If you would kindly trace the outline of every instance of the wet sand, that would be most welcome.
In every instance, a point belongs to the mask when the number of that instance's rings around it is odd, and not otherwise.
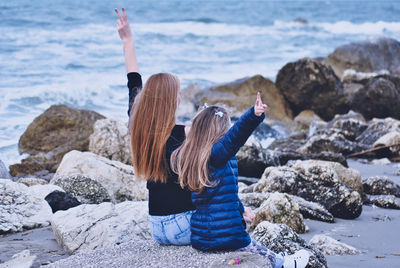
[[[332,268],[355,267],[371,268],[380,267],[400,267],[400,257],[392,254],[400,254],[400,210],[388,209],[379,208],[375,206],[365,206],[364,204],[362,214],[358,218],[353,220],[335,219],[336,222],[332,224],[311,220],[305,220],[310,229],[309,233],[300,235],[308,242],[315,234],[325,234],[354,247],[358,249],[362,253],[355,255],[327,256],[328,267]],[[358,161],[349,160],[349,167],[360,171],[362,178],[366,178],[372,176],[380,176],[385,175],[400,185],[400,176],[394,174],[400,169],[400,165],[393,163],[389,165],[378,165],[364,164]],[[400,198],[396,199],[400,204]]]

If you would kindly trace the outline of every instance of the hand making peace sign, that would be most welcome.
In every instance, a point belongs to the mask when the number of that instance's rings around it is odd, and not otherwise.
[[[126,12],[124,8],[122,8],[122,12],[123,16],[122,17],[117,8],[115,11],[119,18],[117,21],[117,27],[119,35],[122,40],[123,41],[127,41],[132,39],[132,35]]]
[[[264,113],[267,108],[267,105],[263,103],[261,99],[260,92],[259,93],[258,91],[257,96],[256,102],[254,108],[254,112],[256,116],[260,116]]]

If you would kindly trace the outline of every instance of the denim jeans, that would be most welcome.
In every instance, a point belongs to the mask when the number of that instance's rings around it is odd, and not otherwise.
[[[190,220],[192,215],[195,211],[188,211],[186,212],[163,216],[156,216],[150,215],[150,221],[151,231],[154,238],[158,243],[166,245],[189,245],[191,242],[191,233]]]
[[[238,250],[239,251],[249,252],[257,254],[259,254],[264,257],[267,258],[273,268],[281,268],[283,264],[284,261],[283,256],[272,251],[267,248],[260,243],[253,239],[251,239],[251,243],[247,246]]]

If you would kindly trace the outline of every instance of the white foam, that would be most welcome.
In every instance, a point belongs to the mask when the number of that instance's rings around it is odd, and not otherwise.
[[[358,35],[362,34],[369,35],[379,35],[386,34],[388,31],[397,35],[400,36],[400,22],[386,22],[382,21],[361,23],[360,24],[352,23],[348,21],[340,21],[333,23],[317,23],[316,25],[329,32],[335,34],[353,34]]]

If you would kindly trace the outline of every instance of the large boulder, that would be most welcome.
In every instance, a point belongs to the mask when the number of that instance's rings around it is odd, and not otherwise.
[[[128,128],[126,123],[117,120],[111,119],[103,119],[95,121],[94,128],[93,132],[89,138],[89,151],[107,158],[127,164],[131,164],[130,146],[129,142],[130,140]]]
[[[69,253],[80,252],[85,252],[90,250],[111,247],[115,245],[137,239],[150,239],[151,236],[148,219],[148,204],[144,201],[138,202],[130,201],[126,201],[115,205],[111,203],[91,204],[86,204],[75,207],[65,211],[59,211],[55,213],[51,221],[52,228],[57,242]]]
[[[88,151],[89,137],[92,134],[94,122],[105,117],[93,111],[73,109],[64,105],[53,105],[34,120],[28,127],[20,138],[18,147],[20,153],[26,153],[31,156],[23,160],[21,164],[17,164],[10,166],[10,171],[13,176],[18,176],[24,174],[31,174],[43,170],[47,170],[51,172],[55,172],[64,154],[72,150]]]
[[[53,177],[51,183],[59,186],[67,192],[71,194],[78,199],[81,203],[98,204],[104,202],[108,202],[112,200],[110,193],[104,188],[102,184],[96,180],[86,175],[78,174],[72,175],[62,175]]]
[[[267,221],[275,223],[281,223],[285,224],[291,228],[298,233],[305,233],[307,228],[305,224],[297,203],[291,199],[290,195],[279,193],[271,193],[268,198],[263,202],[259,208],[255,210],[255,218],[251,225],[250,229],[254,229],[257,225],[263,221]]]
[[[268,118],[290,123],[292,117],[292,113],[287,103],[273,82],[259,75],[253,76],[254,77],[240,79],[230,83],[209,88],[202,91],[195,98],[201,102],[197,104],[207,103],[212,105],[222,103],[232,108],[232,116],[239,116],[249,108],[253,106],[256,98],[257,92],[261,92],[261,97],[264,103],[268,104]]]
[[[377,206],[377,207],[393,209],[400,209],[400,205],[397,201],[397,200],[396,196],[392,195],[366,195],[366,197],[364,201],[364,204],[373,205]]]
[[[368,73],[381,71],[382,70],[386,70],[393,74],[400,75],[400,42],[392,38],[382,37],[382,38],[350,43],[339,47],[325,59],[325,64],[330,65],[339,77],[342,77],[345,70],[350,69],[360,72]]]
[[[353,247],[334,239],[331,237],[324,235],[314,235],[311,239],[309,243],[313,246],[320,250],[322,252],[327,255],[345,255],[347,254],[352,255],[360,253],[357,249]]]
[[[308,201],[298,196],[291,195],[287,194],[290,199],[298,204],[299,210],[303,217],[304,218],[317,220],[332,223],[334,222],[334,218],[332,214],[328,211],[321,205],[317,203]],[[239,197],[243,204],[247,206],[251,207],[255,209],[260,207],[263,203],[265,201],[269,198],[272,193],[266,192],[260,193],[256,192],[252,192],[252,189],[247,189],[250,191],[243,193],[239,193]],[[252,186],[247,188],[252,188]]]
[[[349,188],[358,192],[362,197],[363,193],[363,183],[361,180],[361,176],[359,171],[354,169],[345,167],[339,163],[335,162],[318,160],[308,160],[304,161],[296,161],[291,167],[297,170],[306,169],[317,166],[326,167],[333,169],[337,176],[339,180],[345,184]]]
[[[353,141],[347,139],[340,129],[333,128],[331,129],[324,129],[316,131],[312,136],[307,139],[305,143],[301,147],[297,149],[297,152],[303,154],[317,154],[320,152],[328,152],[334,154],[341,154],[346,155],[362,151],[368,148],[368,147]]]
[[[301,249],[305,249],[309,251],[310,257],[307,268],[327,268],[327,262],[324,255],[316,248],[310,245],[289,227],[284,224],[277,224],[271,223],[267,221],[263,221],[256,227],[252,234],[252,238],[258,241],[264,245],[268,248],[277,253],[284,252],[288,254],[292,254]]]
[[[308,58],[305,58],[300,60],[286,64],[279,72],[276,79],[276,85],[285,98],[288,102],[295,115],[299,114],[302,110],[312,110],[324,120],[329,120],[333,118],[335,114],[345,113],[349,110],[350,104],[350,100],[348,95],[345,91],[340,81],[334,73],[332,69],[327,67],[319,62]]]
[[[388,117],[389,118],[381,119],[375,118],[368,122],[368,126],[366,130],[362,132],[362,134],[356,138],[356,141],[365,144],[372,146],[378,139],[387,134],[391,132],[400,132],[400,120],[398,120]]]
[[[400,185],[396,184],[396,183],[385,176],[383,177],[378,176],[374,176],[362,180],[364,190],[366,194],[375,195],[395,195],[395,196],[400,198]]]
[[[306,200],[318,203],[324,206],[331,213],[336,217],[348,219],[353,219],[359,216],[362,210],[362,200],[359,193],[349,188],[342,182],[339,179],[336,172],[330,167],[319,165],[310,165],[296,169],[284,166],[280,167],[270,167],[266,169],[261,179],[254,187],[254,192],[272,192],[277,191],[283,193],[287,193],[299,196]]]
[[[335,115],[335,117],[330,121],[328,123],[325,127],[325,129],[330,129],[332,128],[340,130],[340,133],[348,140],[353,141],[367,129],[368,125],[363,115],[354,111],[350,110],[348,113]]]
[[[26,229],[30,229],[49,225],[50,219],[52,215],[51,209],[45,200],[32,194],[27,186],[21,183],[17,183],[7,179],[0,179],[0,234],[22,231]]]
[[[90,179],[98,182],[103,187],[97,187],[97,186],[87,190],[88,195],[87,197],[96,195],[105,197],[103,188],[107,190],[112,200],[112,201],[119,202],[127,200],[148,200],[148,192],[146,188],[146,182],[143,180],[137,180],[134,175],[134,170],[132,166],[129,166],[117,161],[110,160],[101,156],[88,152],[71,151],[64,156],[55,175],[56,178],[65,175],[74,175],[81,174],[90,177]],[[82,185],[87,182],[94,186],[94,183],[84,180],[76,184],[78,185]],[[89,193],[93,189],[97,189],[101,192],[95,193]],[[83,192],[76,188],[76,192]],[[74,184],[74,179],[69,181]],[[76,176],[75,178],[84,178]]]
[[[375,117],[379,118],[392,117],[400,120],[400,88],[397,88],[395,84],[389,80],[384,78],[379,77],[377,78],[371,78],[367,84],[353,95],[351,107],[354,110],[364,115],[366,119],[371,119]]]

